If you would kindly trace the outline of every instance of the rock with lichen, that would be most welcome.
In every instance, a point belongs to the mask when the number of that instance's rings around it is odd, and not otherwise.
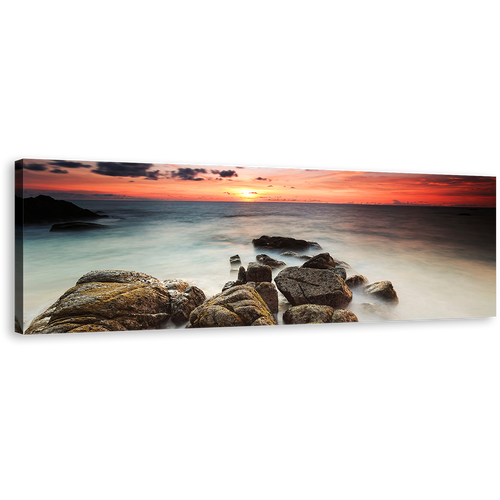
[[[298,324],[321,323],[329,323],[334,312],[333,308],[329,306],[313,304],[303,304],[298,306],[294,306],[288,309],[283,315],[283,321],[287,324]]]
[[[333,314],[330,321],[332,323],[354,322],[358,322],[358,319],[356,315],[352,312],[348,310],[344,309],[336,309]]]
[[[232,327],[233,326],[253,326],[276,325],[277,323],[264,301],[257,291],[249,285],[238,285],[227,290],[205,301],[203,304],[192,311],[186,328]]]
[[[268,282],[272,282],[272,271],[271,267],[260,263],[250,262],[247,268],[246,273],[246,281],[261,282],[267,281]]]
[[[75,286],[66,291],[58,300],[45,311],[34,319],[25,334],[80,332],[137,330],[156,329],[164,326],[170,316],[170,294],[164,284],[152,276],[132,271],[116,271],[91,271],[78,280]]]

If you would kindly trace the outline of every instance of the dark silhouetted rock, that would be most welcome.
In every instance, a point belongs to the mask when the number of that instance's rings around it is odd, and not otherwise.
[[[240,266],[238,273],[237,281],[241,284],[243,284],[247,282],[246,270],[245,269],[243,266]]]
[[[321,249],[318,243],[304,240],[300,240],[288,237],[272,236],[264,235],[258,238],[257,238],[252,241],[253,245],[257,248],[276,250],[306,251],[311,248]]]
[[[51,232],[62,231],[84,231],[98,229],[105,229],[109,227],[104,225],[95,223],[85,222],[69,222],[67,223],[58,223],[53,225],[50,230]]]
[[[24,217],[24,224],[38,224],[64,222],[94,219],[108,217],[107,215],[97,213],[80,207],[70,202],[62,200],[56,200],[50,196],[40,195],[39,196],[30,198],[23,198],[16,197],[16,224],[21,224]]]
[[[15,317],[15,332],[20,333],[22,334],[23,332],[22,328],[18,319],[16,315]]]
[[[336,309],[345,307],[352,301],[352,292],[345,284],[344,280],[336,274],[334,269],[318,269],[310,268],[288,267],[280,272],[275,279],[276,286],[283,294],[292,305],[311,304],[327,305]]]

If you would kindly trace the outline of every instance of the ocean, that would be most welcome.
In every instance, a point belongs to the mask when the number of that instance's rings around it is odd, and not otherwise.
[[[84,232],[50,232],[50,225],[24,227],[24,328],[28,327],[32,319],[53,303],[83,275],[91,270],[112,269],[140,271],[160,279],[181,278],[201,288],[208,297],[219,292],[225,283],[237,278],[230,270],[229,257],[238,253],[245,267],[259,252],[254,249],[251,239],[264,235],[278,235],[316,241],[335,258],[346,262],[371,282],[391,280],[401,303],[393,310],[401,320],[410,320],[496,316],[496,210],[492,208],[473,208],[240,202],[122,201],[73,201],[79,206],[95,211],[100,210],[111,217],[94,221],[106,225],[107,229]],[[358,305],[367,300],[355,292],[351,308],[361,321],[372,319],[364,316]],[[278,257],[290,265],[300,265],[304,262],[290,257]],[[276,258],[278,253],[266,252]]]

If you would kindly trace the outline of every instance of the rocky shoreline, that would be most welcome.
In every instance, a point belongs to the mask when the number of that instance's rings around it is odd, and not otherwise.
[[[340,323],[358,322],[358,316],[350,309],[354,293],[367,300],[357,305],[358,310],[370,318],[387,321],[399,319],[392,310],[400,302],[391,281],[371,283],[345,262],[334,258],[328,253],[310,254],[323,248],[316,242],[278,236],[262,236],[252,241],[256,254],[255,261],[243,266],[239,255],[229,257],[230,271],[237,273],[237,279],[226,283],[219,294],[207,298],[201,289],[181,279],[161,280],[143,273],[132,271],[102,270],[92,271],[84,275],[51,306],[35,318],[24,333],[31,334],[166,329],[172,324],[179,328],[196,328],[246,326],[267,326],[280,324],[280,312],[283,324]],[[302,265],[291,266],[279,258],[294,259]],[[275,252],[274,257],[261,251]]]

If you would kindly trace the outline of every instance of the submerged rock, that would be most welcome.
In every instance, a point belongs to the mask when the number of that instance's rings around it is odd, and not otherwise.
[[[356,274],[346,279],[346,283],[348,287],[352,290],[360,288],[365,286],[368,285],[368,279],[362,275]]]
[[[393,305],[397,305],[399,301],[398,297],[394,288],[390,281],[381,281],[366,286],[363,290],[364,294],[384,301]]]
[[[76,285],[67,291],[51,306],[44,312],[35,318],[25,333],[30,334],[103,331],[141,330],[159,328],[170,318],[170,295],[165,285],[154,277],[141,273],[125,271],[92,271],[79,279]]]
[[[398,316],[385,307],[378,304],[372,303],[363,303],[359,305],[361,311],[374,319],[380,319],[386,321],[396,321],[401,319]]]
[[[288,267],[280,272],[275,279],[277,287],[292,305],[311,304],[327,305],[336,309],[345,307],[352,301],[352,292],[346,285],[343,279],[336,274],[334,269],[317,269],[293,267]]]
[[[279,261],[265,254],[260,254],[256,256],[256,260],[260,263],[268,266],[274,269],[282,267],[284,267],[288,264],[282,261]]]
[[[251,241],[256,248],[279,250],[283,250],[306,251],[311,248],[322,249],[318,243],[304,240],[300,240],[289,237],[271,236],[264,235]]]
[[[313,257],[304,263],[301,267],[304,268],[329,269],[332,269],[336,267],[336,263],[329,253],[322,253]]]
[[[279,256],[292,257],[304,260],[308,260],[312,258],[312,256],[308,255],[299,254],[299,253],[292,251],[287,251],[280,253]]]
[[[240,285],[229,289],[222,293],[214,296],[192,311],[187,328],[227,327],[236,326],[253,326],[274,325],[278,324],[258,292],[250,286],[246,285]]]
[[[240,284],[243,284],[247,282],[246,270],[245,269],[243,266],[240,266],[238,271],[238,275],[237,280]]]
[[[241,265],[241,259],[239,255],[237,254],[235,255],[230,257],[230,262],[231,266],[236,267],[240,265]]]
[[[50,232],[61,231],[83,231],[95,229],[106,229],[110,227],[105,225],[95,223],[85,222],[68,222],[66,223],[59,223],[55,224],[51,227]]]

